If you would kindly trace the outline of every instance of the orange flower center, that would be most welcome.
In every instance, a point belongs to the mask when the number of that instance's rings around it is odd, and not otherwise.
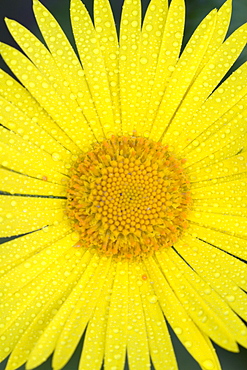
[[[74,227],[80,235],[80,243],[88,247],[93,248],[104,254],[124,258],[143,257],[159,249],[172,246],[177,240],[187,225],[186,219],[191,203],[188,178],[183,168],[184,160],[178,159],[169,151],[168,147],[145,138],[132,136],[128,137],[117,137],[113,136],[109,139],[94,145],[93,150],[85,154],[81,154],[71,170],[71,177],[68,189],[67,213]]]

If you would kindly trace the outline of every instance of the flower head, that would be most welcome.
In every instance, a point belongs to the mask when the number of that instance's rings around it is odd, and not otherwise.
[[[77,51],[73,49],[58,23],[39,1],[33,0],[34,11],[45,45],[21,25],[12,20],[7,20],[8,28],[24,53],[4,44],[0,45],[1,54],[17,79],[0,70],[1,141],[0,148],[1,196],[1,237],[13,237],[2,245],[0,253],[0,287],[1,293],[0,360],[10,355],[7,370],[14,370],[26,362],[27,370],[38,366],[53,353],[53,368],[59,370],[68,362],[84,332],[85,338],[79,369],[100,369],[103,363],[106,370],[122,370],[127,355],[130,369],[144,369],[150,367],[150,357],[156,369],[176,370],[177,366],[165,319],[183,344],[204,370],[221,370],[210,340],[233,352],[238,351],[238,343],[247,348],[247,330],[241,318],[247,320],[247,298],[245,293],[247,277],[246,189],[247,175],[246,128],[247,64],[243,65],[222,83],[221,81],[246,45],[247,26],[243,25],[225,40],[231,14],[231,0],[227,1],[218,11],[214,10],[202,21],[181,54],[185,12],[184,0],[173,0],[168,8],[167,0],[151,0],[142,24],[140,0],[125,0],[122,13],[119,41],[109,0],[94,0],[94,24],[81,0],[71,0],[71,20]]]

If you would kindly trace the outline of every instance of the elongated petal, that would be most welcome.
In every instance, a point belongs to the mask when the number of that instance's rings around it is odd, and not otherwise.
[[[141,367],[144,368],[148,368],[150,365],[150,360],[148,344],[147,331],[143,307],[142,308],[141,296],[138,284],[136,284],[137,279],[139,272],[135,265],[130,264],[129,269],[130,274],[129,287],[128,312],[128,333],[127,350],[129,363],[131,369],[136,370]],[[138,346],[138,350],[136,349]]]
[[[177,370],[177,365],[175,356],[172,344],[162,310],[161,309],[155,290],[152,287],[152,274],[148,274],[148,273],[145,269],[141,270],[140,268],[139,272],[140,276],[138,282],[140,287],[140,291],[142,300],[143,309],[145,314],[146,322],[146,327],[148,335],[148,341],[150,353],[155,369],[159,370],[163,370],[164,368],[168,368],[172,370]]]
[[[3,247],[0,251],[0,255],[1,273],[7,272],[13,267],[24,261],[31,256],[38,253],[40,251],[58,240],[62,238],[72,230],[70,226],[66,221],[58,225],[47,226],[46,228],[37,231],[9,241],[5,243]],[[72,242],[73,244],[73,237]]]
[[[157,110],[158,110],[167,87],[167,84],[175,68],[176,63],[177,63],[181,47],[184,29],[185,19],[185,5],[184,0],[173,0],[170,5],[167,16],[161,44],[155,76],[152,86],[152,93],[150,101],[146,108],[145,113],[142,117],[143,122],[140,122],[144,131],[145,136],[150,136],[150,131],[154,128],[154,120],[157,114]]]
[[[0,72],[0,93],[3,98],[10,102],[32,120],[33,124],[38,125],[41,127],[53,137],[57,141],[71,152],[75,153],[78,151],[78,147],[74,144],[56,122],[51,119],[51,118],[43,108],[24,87],[17,82],[17,81],[2,70]]]
[[[157,256],[158,258],[161,269],[174,292],[181,303],[193,321],[201,330],[218,344],[226,349],[237,352],[238,348],[230,331],[217,314],[215,309],[212,309],[210,305],[206,302],[183,275],[173,264],[167,257],[166,253]],[[224,310],[228,309],[226,305]],[[235,321],[236,321],[237,317],[235,317]],[[233,321],[235,325],[237,324]]]
[[[94,131],[97,136],[101,130],[103,135],[105,132],[110,131],[115,127],[112,106],[109,83],[103,57],[97,36],[90,17],[83,3],[79,0],[71,0],[71,18],[74,35],[80,58],[82,64],[84,69],[86,80],[88,84],[94,103],[99,118],[100,124],[95,125]]]
[[[220,370],[220,365],[214,351],[210,341],[202,333],[191,319],[179,301],[168,283],[162,274],[156,263],[151,259],[146,263],[149,274],[156,282],[155,292],[161,306],[162,310],[177,336],[185,347],[200,364],[206,370],[207,366]]]
[[[104,356],[105,348],[106,332],[108,316],[110,302],[109,301],[110,294],[111,294],[115,271],[115,264],[112,263],[109,270],[108,275],[101,293],[96,305],[95,310],[89,323],[86,332],[85,340],[83,344],[83,349],[82,354],[80,359],[79,370],[87,370],[88,368],[101,369]]]
[[[49,154],[44,151],[33,144],[25,140],[13,132],[0,127],[0,135],[1,133],[0,142],[1,148],[0,155],[1,165],[8,169],[46,181],[48,180],[55,183],[62,184],[67,182],[65,175],[68,171],[64,162],[62,162],[60,154],[56,153]],[[70,166],[70,161],[66,164]]]
[[[35,178],[9,170],[5,168],[0,168],[0,175],[1,179],[0,190],[12,194],[40,195],[47,196],[57,196],[62,197],[66,196],[66,188],[62,185],[49,182],[47,176],[40,179]]]
[[[113,112],[115,125],[112,128],[112,132],[122,132],[117,128],[121,126],[120,101],[119,80],[119,47],[117,34],[114,20],[110,4],[107,0],[94,0],[94,17],[96,36],[98,40],[104,61],[110,88],[111,99],[113,106]]]
[[[40,72],[36,66],[27,58],[21,53],[15,49],[3,44],[0,45],[0,50],[5,61],[11,65],[12,70],[19,80],[23,83],[33,96],[45,109],[52,118],[65,132],[75,143],[83,149],[88,147],[86,140],[82,141],[83,135],[78,136],[78,132],[87,132],[88,137],[92,140],[93,135],[85,120],[84,116],[80,113],[81,109],[79,108],[73,111],[71,106],[66,103],[66,99],[57,92],[52,85],[48,77]],[[64,109],[64,104],[67,104],[67,110]],[[86,123],[84,127],[82,127],[82,122]],[[15,60],[18,60],[18,63],[14,63]]]
[[[33,300],[29,300],[28,306],[36,305],[38,309],[36,315],[32,315],[32,321],[18,341],[10,357],[7,365],[7,369],[14,369],[26,362],[32,349],[35,345],[43,331],[55,315],[57,311],[61,306],[67,296],[76,283],[81,274],[80,255],[81,251],[72,251],[72,255],[67,254],[57,262],[51,274],[46,274],[45,278],[46,284]]]
[[[31,352],[30,357],[27,364],[28,369],[35,367],[47,359],[54,350],[59,336],[65,323],[75,304],[80,296],[81,291],[86,284],[88,280],[90,275],[95,271],[95,263],[97,266],[97,257],[91,255],[89,252],[84,253],[79,266],[79,280],[77,283],[69,293],[63,305],[61,306],[52,320],[47,326],[44,331],[41,335]]]
[[[173,118],[181,104],[190,86],[193,82],[201,61],[207,49],[214,30],[216,19],[216,11],[212,11],[201,23],[196,30],[184,50],[175,67],[172,68],[172,74],[162,100],[159,106],[152,128],[151,137],[157,140],[164,136]],[[195,40],[199,40],[201,47],[198,47],[198,41]]]
[[[126,355],[127,339],[128,313],[128,262],[119,262],[116,269],[116,273],[113,286],[110,304],[106,335],[105,350],[105,359],[104,361],[106,370],[110,370],[112,366],[116,366],[122,368],[124,364]],[[118,352],[116,356],[115,349],[118,345]]]
[[[134,119],[135,123],[135,128],[139,135],[143,135],[147,130],[144,125],[146,118],[147,110],[153,95],[153,90],[155,87],[154,78],[160,78],[162,70],[160,65],[158,68],[159,59],[165,52],[165,41],[167,36],[165,33],[165,29],[168,10],[168,4],[166,0],[152,0],[149,4],[148,8],[146,12],[142,27],[140,39],[140,44],[139,69],[136,95],[137,97],[135,105],[135,115]],[[159,63],[164,67],[164,63],[171,63],[175,53],[170,53],[172,59],[168,61],[168,56]]]
[[[119,75],[121,107],[122,128],[123,134],[132,134],[133,130],[133,115],[135,108],[135,104],[137,97],[136,91],[137,89],[137,80],[136,75],[138,74],[139,64],[140,43],[141,31],[141,0],[135,0],[133,1],[128,1],[124,2],[121,19],[120,30],[120,44],[119,67]]]
[[[198,273],[205,277],[210,284],[224,299],[228,304],[231,307],[240,315],[245,315],[247,299],[246,296],[241,289],[238,288],[234,282],[232,282],[225,268],[219,267],[218,271],[215,272],[215,260],[218,256],[213,254],[206,264],[201,258],[200,261],[197,257],[197,252],[199,248],[203,246],[203,242],[187,237],[185,241],[180,243],[177,247],[177,249],[182,256],[196,269]],[[235,337],[238,342],[245,346],[247,345],[247,331],[245,327],[242,322],[235,319],[233,321],[238,328],[235,333]],[[191,253],[191,258],[188,254],[188,251],[186,246],[189,241],[191,247],[194,247],[194,253]],[[230,313],[229,309],[225,311],[226,316]],[[185,247],[184,251],[182,251],[181,245],[184,245]],[[236,275],[238,270],[236,267]]]
[[[53,359],[53,365],[54,369],[61,369],[73,353],[88,322],[91,317],[95,307],[105,280],[107,278],[109,267],[111,261],[104,258],[102,258],[95,269],[93,276],[89,279],[81,294],[79,299],[67,320],[59,337],[58,340]]]

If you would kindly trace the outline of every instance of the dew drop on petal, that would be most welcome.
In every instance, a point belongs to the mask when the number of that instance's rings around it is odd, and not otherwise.
[[[156,295],[153,295],[149,297],[149,302],[153,304],[157,302],[157,300],[158,300]]]
[[[59,161],[60,159],[60,155],[57,153],[52,153],[52,159],[55,161]]]
[[[179,327],[175,327],[174,330],[175,334],[178,335],[182,334],[182,329]]]
[[[214,369],[214,365],[212,361],[211,360],[207,360],[203,362],[203,367],[204,365],[205,369],[209,370]]]

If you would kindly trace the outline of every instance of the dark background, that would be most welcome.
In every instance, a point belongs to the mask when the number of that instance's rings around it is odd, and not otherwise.
[[[24,25],[40,38],[40,35],[32,10],[31,0],[0,0],[0,41],[17,46],[8,31],[4,23],[4,17],[15,19]],[[185,35],[185,43],[195,28],[208,12],[214,8],[219,8],[224,2],[224,0],[185,0],[187,8],[187,15]],[[53,13],[64,29],[70,40],[73,44],[73,39],[70,25],[69,14],[69,0],[41,0],[42,3]],[[228,352],[216,346],[216,350],[219,356],[223,370],[247,370],[247,350],[243,349],[237,354]],[[199,366],[187,352],[173,334],[171,333],[178,362],[179,370],[200,370]],[[233,16],[229,31],[230,33],[238,27],[247,21],[247,0],[233,0]],[[82,346],[82,340],[73,357],[65,367],[64,370],[77,370]],[[120,14],[123,0],[111,0],[111,2],[117,25],[119,25]],[[245,48],[239,59],[231,69],[235,69],[247,59],[247,48]],[[51,358],[45,363],[36,369],[40,370],[51,370]],[[92,16],[93,0],[83,0]],[[142,0],[143,6],[144,13],[150,0]],[[0,59],[0,67],[9,70],[1,59]],[[6,360],[0,366],[0,370],[5,369]],[[19,369],[25,370],[24,366]],[[129,366],[125,365],[127,370]]]

